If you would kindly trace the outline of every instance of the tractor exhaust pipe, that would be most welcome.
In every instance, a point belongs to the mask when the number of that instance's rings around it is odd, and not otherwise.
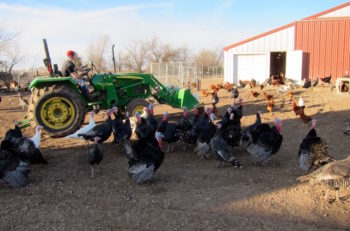
[[[116,68],[115,57],[114,50],[115,44],[113,44],[112,47],[112,55],[114,70],[115,75],[116,73]]]
[[[45,53],[46,57],[43,61],[45,65],[45,66],[50,74],[52,76],[54,72],[52,66],[52,64],[48,48],[47,42],[45,38],[43,40]]]

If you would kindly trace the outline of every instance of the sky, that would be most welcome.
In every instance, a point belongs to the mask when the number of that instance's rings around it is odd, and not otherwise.
[[[220,49],[231,44],[314,14],[347,2],[343,0],[288,0],[284,1],[276,0],[204,0],[200,1],[180,0],[159,1],[113,0],[102,1],[82,0],[65,0],[61,1],[37,0],[18,0],[0,1],[0,30],[18,34],[17,42],[25,59],[17,68],[41,67],[44,56],[42,39],[47,38],[51,56],[54,63],[62,64],[66,57],[66,51],[70,49],[78,52],[82,57],[86,56],[88,44],[92,43],[102,36],[106,35],[110,37],[111,43],[116,45],[116,52],[126,46],[130,41],[147,40],[156,35],[161,41],[169,43],[175,47],[186,45],[195,52],[204,49]]]

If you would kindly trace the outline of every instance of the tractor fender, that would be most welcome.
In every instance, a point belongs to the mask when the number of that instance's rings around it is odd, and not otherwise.
[[[46,87],[48,87],[54,85],[65,85],[69,87],[73,90],[80,94],[80,92],[76,81],[71,77],[37,77],[30,83],[29,88],[32,90],[34,88],[40,89]]]

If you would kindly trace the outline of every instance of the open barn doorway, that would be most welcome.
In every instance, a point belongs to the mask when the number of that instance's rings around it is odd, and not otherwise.
[[[285,76],[286,70],[286,52],[271,52],[270,57],[270,77],[273,76],[281,76],[282,78]]]

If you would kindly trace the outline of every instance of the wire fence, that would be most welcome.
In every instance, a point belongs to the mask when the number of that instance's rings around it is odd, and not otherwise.
[[[209,66],[199,65],[195,63],[173,62],[169,63],[152,63],[150,70],[153,75],[166,86],[185,87],[193,83],[198,83],[201,79],[218,78],[223,78],[224,74],[223,73],[223,68],[218,66]]]

